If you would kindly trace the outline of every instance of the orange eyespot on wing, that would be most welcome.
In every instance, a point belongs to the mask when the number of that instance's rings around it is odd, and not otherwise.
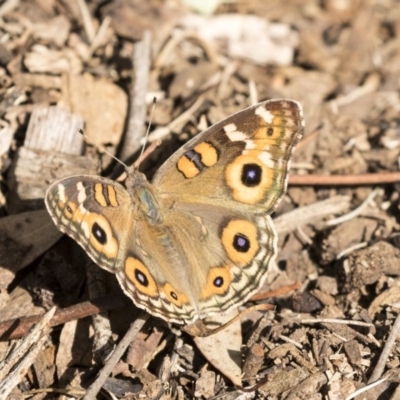
[[[212,296],[217,295],[221,295],[225,294],[228,290],[230,286],[232,278],[229,266],[224,266],[222,267],[215,267],[211,268],[208,274],[206,286],[202,290],[201,298],[204,299],[210,298]]]
[[[170,302],[177,306],[177,307],[181,307],[185,304],[186,304],[190,303],[186,295],[182,293],[179,292],[175,289],[168,283],[166,283],[162,288],[162,290]]]
[[[128,257],[125,261],[125,273],[130,282],[131,282],[138,291],[151,297],[158,297],[159,293],[156,282],[144,264],[140,261],[132,257]]]
[[[231,220],[223,229],[221,238],[222,244],[226,252],[229,259],[235,264],[239,266],[243,266],[249,263],[255,256],[259,249],[259,246],[257,234],[257,228],[255,224],[246,220]]]
[[[268,153],[261,153],[253,151],[249,152],[236,158],[227,166],[225,174],[227,185],[231,188],[233,198],[241,203],[252,204],[256,204],[263,200],[267,192],[273,185],[274,171],[273,173],[274,163],[268,156]]]

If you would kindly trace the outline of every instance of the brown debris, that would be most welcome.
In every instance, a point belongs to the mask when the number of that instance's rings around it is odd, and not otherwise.
[[[0,327],[0,395],[15,399],[30,396],[36,399],[55,397],[100,398],[100,389],[111,398],[124,399],[258,398],[280,399],[400,398],[399,371],[400,292],[399,189],[400,121],[400,4],[394,0],[315,0],[220,2],[209,16],[198,1],[196,15],[184,0],[175,2],[114,0],[103,2],[52,0],[7,0],[0,5]],[[269,98],[290,97],[303,104],[306,127],[305,136],[294,154],[288,192],[274,216],[279,237],[279,253],[261,291],[250,300],[257,305],[216,335],[194,338],[155,318],[149,318],[123,297],[115,277],[92,266],[86,268],[88,257],[74,242],[60,235],[43,209],[43,199],[49,183],[70,175],[99,174],[116,177],[110,157],[92,146],[93,141],[119,157],[133,161],[142,147],[154,96],[157,100],[150,127],[149,144],[139,170],[150,176],[182,144],[209,125],[256,102]],[[55,315],[41,328],[41,315],[57,306]],[[29,330],[33,325],[42,332],[32,340]],[[91,138],[86,142],[78,132],[81,128]]]
[[[400,276],[400,272],[399,267],[400,253],[399,249],[384,241],[381,241],[366,249],[360,250],[349,257],[347,265],[348,269],[345,290],[352,291],[356,289],[361,289],[363,285],[370,285],[376,282],[386,275]]]
[[[95,143],[103,146],[107,144],[116,145],[121,139],[127,111],[127,98],[124,92],[116,85],[110,82],[106,79],[97,79],[93,76],[89,74],[80,75],[72,74],[68,74],[63,81],[63,98],[62,105],[73,113],[82,116],[86,123],[85,128],[86,135]]]
[[[243,373],[244,374],[243,379],[250,382],[248,383],[253,386],[256,382],[254,378],[263,365],[264,359],[264,347],[258,343],[254,343],[248,350],[248,352],[242,367]]]
[[[349,341],[344,343],[344,349],[348,358],[350,363],[354,366],[355,366],[359,365],[362,359],[362,358],[359,346],[357,341],[353,340]]]

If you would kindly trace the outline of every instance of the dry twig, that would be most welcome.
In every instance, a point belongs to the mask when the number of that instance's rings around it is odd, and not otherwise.
[[[378,361],[372,374],[367,383],[372,383],[378,380],[382,374],[384,370],[387,360],[392,352],[393,347],[400,332],[400,313],[399,313],[394,323],[391,331],[385,343]]]
[[[147,109],[146,100],[146,96],[148,88],[149,73],[151,65],[151,50],[152,36],[150,31],[145,31],[143,35],[143,39],[135,45],[134,53],[132,62],[134,66],[134,84],[130,96],[130,105],[129,116],[125,138],[121,154],[121,159],[123,160],[131,156],[142,146],[141,140],[145,132],[145,124]]]
[[[350,196],[336,196],[331,198],[324,200],[305,206],[297,208],[278,217],[274,221],[277,231],[281,235],[295,231],[298,227],[319,222],[324,218],[333,214],[340,214],[347,211],[350,206]]]
[[[52,327],[63,324],[70,321],[82,318],[122,306],[125,300],[121,297],[111,296],[106,296],[101,298],[77,304],[57,311],[51,321],[50,326]],[[2,322],[0,324],[0,339],[1,341],[19,338],[25,335],[34,324],[38,323],[42,317],[42,315],[37,315],[35,316],[25,317]]]
[[[5,359],[0,362],[0,400],[6,400],[14,387],[17,386],[35,360],[37,355],[42,349],[43,345],[47,339],[47,334],[51,325],[50,322],[55,312],[55,306],[42,317],[41,320],[32,328],[28,335],[21,339],[17,345],[9,355]]]
[[[119,343],[108,360],[106,364],[103,368],[99,374],[97,378],[89,388],[82,400],[93,400],[98,393],[115,366],[122,356],[127,348],[133,340],[150,316],[149,314],[143,311],[135,321],[133,322],[123,338]]]
[[[382,185],[400,182],[400,172],[386,172],[384,173],[361,174],[355,175],[347,174],[349,175],[289,175],[289,185],[296,186],[351,186],[374,185]]]

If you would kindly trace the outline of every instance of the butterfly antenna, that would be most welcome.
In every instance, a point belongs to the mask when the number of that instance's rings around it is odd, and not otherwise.
[[[82,129],[78,129],[79,133],[84,137],[101,152],[103,152],[107,154],[123,166],[127,170],[131,169],[126,165],[126,164],[116,157],[103,147],[95,143],[94,142],[88,135],[86,135]]]
[[[144,153],[145,147],[148,141],[153,114],[157,100],[157,99],[155,96],[153,99],[153,104],[151,109],[149,118],[149,122],[146,133],[144,142],[140,155],[138,159],[135,163],[135,166],[138,168],[142,160],[143,155]]]

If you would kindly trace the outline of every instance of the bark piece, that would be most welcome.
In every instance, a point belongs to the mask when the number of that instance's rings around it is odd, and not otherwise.
[[[96,78],[89,74],[81,75],[72,75],[64,76],[63,85],[63,100],[62,104],[73,113],[81,116],[84,120],[86,125],[85,130],[86,135],[95,143],[101,146],[108,144],[117,145],[120,141],[126,119],[127,111],[127,97],[121,88],[104,78]]]
[[[11,170],[9,181],[10,192],[8,197],[10,206],[9,211],[14,213],[24,209],[35,209],[44,207],[43,200],[49,184],[55,180],[71,175],[88,174],[94,174],[98,172],[97,161],[80,155],[83,143],[78,131],[83,128],[83,122],[80,117],[71,114],[58,107],[34,109],[28,128],[24,146],[19,149]]]

